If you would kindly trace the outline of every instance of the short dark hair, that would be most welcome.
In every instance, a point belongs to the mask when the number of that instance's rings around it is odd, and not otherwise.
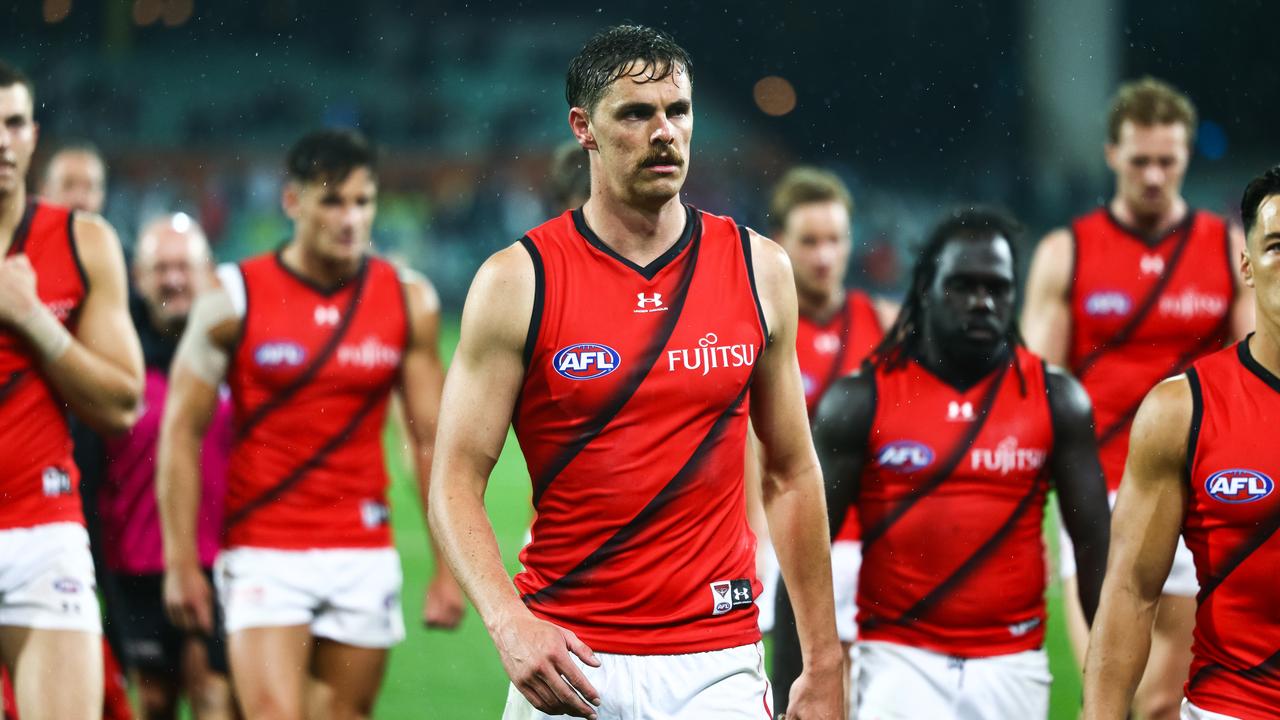
[[[27,88],[28,92],[32,97],[34,102],[34,86],[30,78],[23,71],[0,58],[0,88],[10,87],[14,85],[22,85]]]
[[[924,299],[937,276],[939,256],[951,242],[967,240],[984,240],[1002,236],[1008,243],[1013,259],[1016,288],[1017,247],[1024,228],[1013,216],[1004,210],[987,206],[969,206],[954,209],[937,222],[918,254],[911,276],[911,283],[898,316],[871,357],[872,364],[883,364],[890,369],[899,367],[917,351],[922,335]],[[1011,323],[1006,340],[1010,346],[1024,345],[1015,319]]]
[[[372,174],[377,175],[377,151],[364,135],[353,129],[338,129],[332,128],[313,131],[299,139],[289,150],[286,157],[286,169],[290,179],[304,183],[320,182],[339,183],[346,179],[354,169],[362,167],[368,168]]]
[[[566,98],[570,107],[581,107],[592,113],[610,84],[623,77],[646,77],[652,81],[662,80],[682,69],[692,82],[692,64],[688,53],[667,34],[659,30],[639,25],[618,25],[601,31],[589,40],[572,60],[566,78]]]
[[[789,170],[774,189],[770,202],[770,222],[774,231],[781,231],[785,226],[788,215],[798,206],[813,203],[838,202],[852,215],[854,207],[853,199],[846,185],[832,172],[815,167],[801,166]]]
[[[1241,199],[1241,216],[1246,236],[1251,232],[1256,222],[1258,212],[1262,203],[1269,197],[1280,194],[1280,165],[1276,165],[1254,178],[1248,184]]]
[[[1108,141],[1113,144],[1118,143],[1122,125],[1126,120],[1140,126],[1166,125],[1180,123],[1186,126],[1189,146],[1193,146],[1197,127],[1197,112],[1189,97],[1166,82],[1147,76],[1137,80],[1121,85],[1113,98],[1108,118]]]

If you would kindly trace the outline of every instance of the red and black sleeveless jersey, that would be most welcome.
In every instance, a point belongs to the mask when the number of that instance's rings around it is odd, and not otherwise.
[[[868,439],[867,463],[863,471],[857,505],[863,530],[862,563],[858,590],[860,638],[894,642],[959,657],[980,657],[1007,654],[1041,647],[1044,635],[1046,570],[1041,530],[1047,486],[1047,463],[1054,442],[1043,360],[1019,347],[1014,358],[969,389],[952,388],[913,360],[897,370],[875,370],[876,414]]]
[[[42,374],[36,354],[19,334],[0,325],[0,529],[25,527],[55,522],[84,522],[79,494],[79,472],[72,459],[72,446],[65,404]],[[34,200],[27,207],[8,249],[9,256],[25,253],[34,269],[39,300],[71,331],[88,290],[87,277],[77,255],[73,230],[74,216],[69,210]]]
[[[522,241],[536,268],[537,298],[525,350],[527,370],[513,424],[531,474],[536,515],[515,583],[532,613],[571,630],[597,651],[631,654],[676,654],[724,649],[760,639],[753,599],[760,589],[754,570],[755,541],[745,517],[744,462],[749,384],[768,333],[755,290],[748,231],[728,219],[688,208],[684,233],[669,251],[643,268],[616,254],[589,229],[580,210],[568,212],[531,231]]]
[[[1230,312],[1235,293],[1234,270],[1229,248],[1228,226],[1223,219],[1207,211],[1189,211],[1185,221],[1151,244],[1116,220],[1107,208],[1100,208],[1074,222],[1075,268],[1070,300],[1072,323],[1069,365],[1092,399],[1101,461],[1109,490],[1116,490],[1123,474],[1132,419],[1147,392],[1161,380],[1181,373],[1198,356],[1221,347],[1230,337]]]
[[[1280,447],[1271,428],[1280,413],[1280,380],[1254,359],[1246,341],[1197,360],[1187,374],[1194,402],[1188,453],[1189,496],[1182,533],[1194,559],[1200,588],[1192,651],[1194,656],[1185,690],[1186,697],[1201,709],[1244,719],[1274,718],[1280,705],[1280,585],[1275,581],[1280,562],[1280,492],[1276,492],[1276,478],[1280,478]]]
[[[863,360],[868,357],[884,336],[871,299],[865,292],[849,290],[839,311],[823,325],[801,315],[797,327],[797,353],[809,417],[813,418],[820,398],[835,380],[858,369]],[[839,541],[857,541],[860,534],[856,511],[851,509],[835,539]]]
[[[228,475],[226,545],[288,549],[382,547],[391,544],[386,495],[388,481],[380,438],[390,391],[398,380],[409,331],[405,300],[397,270],[387,261],[369,256],[352,279],[335,289],[321,289],[287,268],[277,252],[241,262],[247,309],[229,378],[234,410],[235,434]]]

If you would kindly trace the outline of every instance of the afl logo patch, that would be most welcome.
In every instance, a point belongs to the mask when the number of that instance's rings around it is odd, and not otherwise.
[[[598,378],[614,372],[621,364],[620,354],[608,346],[592,343],[580,343],[563,348],[554,355],[552,361],[554,370],[563,377],[573,380],[588,380]]]
[[[258,345],[253,354],[254,362],[261,367],[275,367],[282,366],[295,367],[300,365],[305,361],[307,353],[305,349],[296,343],[285,341],[274,341]]]
[[[892,470],[903,473],[916,471],[925,468],[933,462],[935,455],[933,450],[928,446],[912,440],[903,440],[890,443],[882,447],[877,454],[877,464]]]
[[[1130,313],[1133,303],[1128,294],[1118,291],[1098,291],[1087,296],[1084,301],[1084,309],[1087,314],[1093,316],[1125,316]]]
[[[1264,498],[1271,494],[1274,488],[1274,482],[1269,476],[1256,471],[1245,469],[1229,469],[1215,473],[1205,480],[1205,490],[1208,495],[1219,502],[1234,504],[1250,503]]]

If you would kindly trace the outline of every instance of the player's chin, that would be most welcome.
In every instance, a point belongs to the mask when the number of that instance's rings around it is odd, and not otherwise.
[[[662,203],[678,195],[682,187],[684,179],[683,172],[671,176],[652,179],[638,184],[633,191],[636,197],[650,203]]]

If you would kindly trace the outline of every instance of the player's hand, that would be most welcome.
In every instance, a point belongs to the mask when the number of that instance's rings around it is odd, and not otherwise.
[[[788,711],[779,717],[783,720],[843,720],[846,716],[845,712],[844,683],[842,676],[843,663],[836,663],[829,667],[813,668],[806,668],[794,683],[791,689]]]
[[[36,289],[36,274],[26,254],[18,254],[13,256],[0,259],[0,322],[15,326],[25,321],[40,304]]]
[[[165,571],[163,592],[166,611],[171,621],[177,626],[188,631],[198,631],[208,635],[212,634],[213,628],[212,607],[212,590],[209,582],[202,569],[197,564],[183,567],[170,567]]]
[[[456,629],[460,623],[465,611],[465,601],[461,588],[452,574],[446,571],[437,571],[426,589],[423,605],[422,618],[425,627],[432,629]]]
[[[600,702],[598,693],[570,656],[570,652],[592,667],[599,667],[600,663],[592,651],[570,631],[535,617],[521,607],[512,618],[496,626],[492,633],[505,669],[513,684],[538,711],[552,715],[566,714],[574,717],[595,719],[597,715],[595,708]]]

